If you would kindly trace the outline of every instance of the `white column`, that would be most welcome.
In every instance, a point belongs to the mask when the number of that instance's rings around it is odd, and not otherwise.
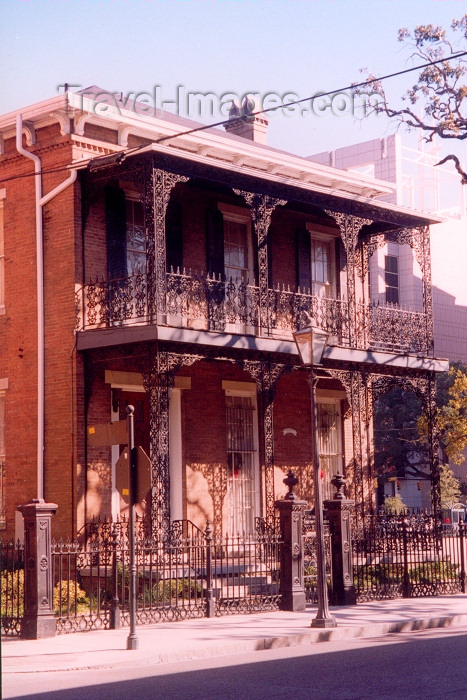
[[[172,521],[182,519],[183,517],[183,492],[182,463],[182,434],[181,411],[181,389],[177,388],[173,388],[171,392],[169,411],[169,434],[170,438],[169,447],[170,477],[170,512]]]

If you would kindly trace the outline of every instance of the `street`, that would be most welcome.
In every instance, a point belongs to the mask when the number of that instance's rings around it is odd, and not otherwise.
[[[176,700],[256,700],[282,698],[298,698],[318,700],[357,700],[365,698],[412,700],[441,700],[467,698],[467,625],[366,639],[358,639],[260,651],[252,653],[149,666],[110,668],[48,673],[7,673],[2,678],[3,698],[32,698],[36,700],[94,700],[147,699],[152,698]]]

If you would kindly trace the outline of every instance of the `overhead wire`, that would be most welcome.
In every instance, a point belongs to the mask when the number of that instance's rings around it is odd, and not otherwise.
[[[319,98],[327,97],[331,95],[366,86],[406,74],[417,70],[421,70],[430,66],[460,58],[467,55],[467,50],[459,53],[422,64],[417,66],[370,79],[325,92],[320,92],[312,96],[284,103],[256,111],[248,112],[247,118],[253,117],[282,109],[289,108]],[[159,144],[173,139],[229,124],[241,123],[245,120],[245,116],[231,118],[181,131],[152,140],[153,144]],[[65,172],[74,169],[78,164],[74,163],[63,167],[11,176],[0,180],[0,184],[19,179],[58,172]],[[118,151],[115,155],[131,155],[146,147],[148,143]],[[79,166],[90,164],[109,157],[109,153],[80,161]]]

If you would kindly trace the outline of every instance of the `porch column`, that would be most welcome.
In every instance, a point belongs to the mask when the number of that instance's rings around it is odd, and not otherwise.
[[[170,484],[169,461],[169,397],[173,382],[173,376],[168,367],[168,353],[159,351],[157,345],[154,351],[155,355],[151,360],[151,366],[149,372],[144,376],[143,383],[149,398],[150,424],[150,456],[152,468],[151,482],[152,486],[152,500],[151,515],[152,535],[165,538],[170,528]]]
[[[28,639],[37,639],[55,636],[56,630],[56,623],[54,613],[52,567],[51,520],[58,507],[55,503],[47,503],[42,499],[34,499],[27,504],[17,507],[24,517],[25,539],[25,577],[24,581],[25,589],[25,608],[23,617],[21,621],[21,637]]]
[[[335,220],[340,230],[347,257],[346,269],[347,277],[347,292],[349,311],[349,337],[350,347],[359,347],[362,343],[362,336],[364,329],[361,322],[359,326],[359,315],[357,305],[356,285],[357,259],[356,253],[358,245],[358,239],[361,228],[372,223],[371,219],[362,218],[347,214],[330,211],[326,210],[326,213]]]
[[[160,169],[154,168],[152,175],[151,192],[145,194],[145,208],[146,224],[148,232],[148,290],[151,307],[150,311],[152,317],[155,321],[160,317],[165,318],[166,309],[166,213],[172,191],[176,184],[186,182],[189,178],[185,176]],[[153,226],[153,231],[151,236],[151,222]]]
[[[269,325],[269,269],[267,237],[272,214],[275,208],[287,204],[287,200],[275,198],[268,195],[262,195],[235,189],[233,191],[240,196],[242,196],[251,208],[251,214],[257,238],[259,287],[259,319],[261,330],[261,334],[269,333],[270,329]]]

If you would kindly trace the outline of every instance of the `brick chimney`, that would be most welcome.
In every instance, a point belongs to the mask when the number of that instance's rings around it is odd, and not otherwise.
[[[248,139],[257,143],[266,144],[268,121],[263,115],[254,115],[255,107],[255,101],[251,98],[245,97],[240,108],[233,101],[229,113],[229,121],[223,125],[227,132]]]

